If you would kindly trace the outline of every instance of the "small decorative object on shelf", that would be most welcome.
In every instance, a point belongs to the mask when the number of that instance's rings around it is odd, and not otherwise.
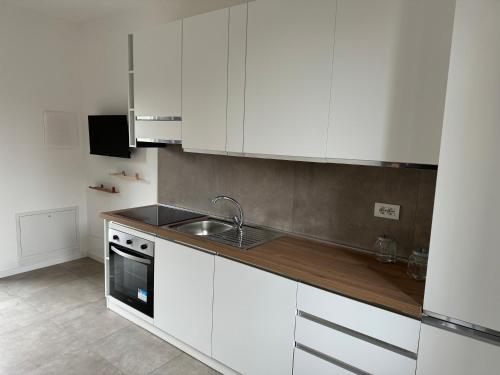
[[[137,181],[141,180],[140,176],[139,178],[139,173],[135,173],[134,175],[127,175],[124,170],[120,173],[110,173],[111,176],[115,176],[120,178],[128,180]]]
[[[98,186],[89,186],[89,189],[95,190],[112,194],[116,194],[119,193],[116,188],[117,187],[113,186],[109,189],[110,188],[105,188],[103,184],[102,184]]]
[[[380,262],[389,263],[396,263],[397,247],[397,243],[393,239],[387,238],[385,235],[378,238],[374,246],[374,250],[376,259]]]

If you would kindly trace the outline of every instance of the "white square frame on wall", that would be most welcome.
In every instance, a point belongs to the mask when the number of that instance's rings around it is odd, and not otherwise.
[[[43,131],[44,143],[47,148],[54,149],[73,149],[77,148],[79,144],[78,119],[76,114],[71,112],[57,111],[44,111],[43,118],[44,116],[44,127]]]
[[[79,206],[68,207],[18,213],[15,216],[17,232],[18,264],[23,266],[43,261],[69,253],[80,252],[80,229]],[[34,219],[36,225],[29,225],[27,229],[30,229],[28,233],[23,233],[23,220],[29,218]],[[40,241],[39,247],[35,244]],[[29,249],[24,248],[27,244]],[[22,241],[25,237],[27,241]]]

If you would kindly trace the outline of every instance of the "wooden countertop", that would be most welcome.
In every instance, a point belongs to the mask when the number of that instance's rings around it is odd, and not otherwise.
[[[421,319],[425,283],[411,280],[406,274],[406,264],[385,264],[377,262],[373,257],[344,247],[289,235],[285,235],[264,244],[245,251],[165,228],[154,226],[120,216],[118,211],[101,213],[103,219],[109,220],[171,240],[225,257],[310,285],[417,319]]]

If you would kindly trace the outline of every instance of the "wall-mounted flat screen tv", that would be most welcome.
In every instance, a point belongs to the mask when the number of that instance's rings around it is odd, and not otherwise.
[[[126,158],[130,158],[131,153],[129,146],[128,119],[126,115],[88,115],[90,154]]]

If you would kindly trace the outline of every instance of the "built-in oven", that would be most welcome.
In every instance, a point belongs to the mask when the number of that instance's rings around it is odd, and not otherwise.
[[[153,318],[154,294],[154,242],[149,241],[114,229],[109,229],[108,237],[109,245],[109,294],[116,299]]]

